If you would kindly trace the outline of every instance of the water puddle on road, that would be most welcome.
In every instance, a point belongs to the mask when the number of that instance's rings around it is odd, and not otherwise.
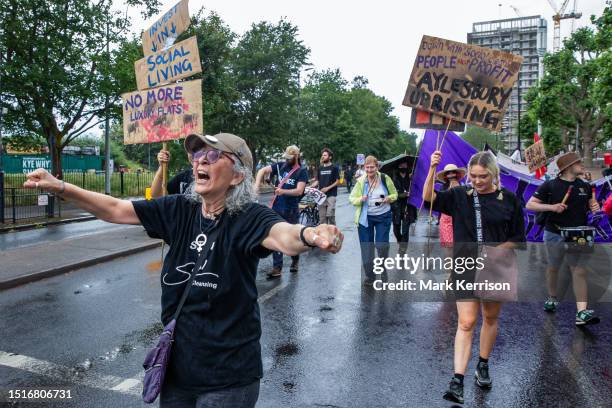
[[[298,345],[292,342],[289,342],[276,347],[275,352],[277,357],[292,356],[298,354],[299,350],[299,349]]]

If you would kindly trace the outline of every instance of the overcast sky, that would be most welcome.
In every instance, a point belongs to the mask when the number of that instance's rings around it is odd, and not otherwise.
[[[485,0],[435,0],[423,1],[393,0],[312,0],[306,1],[284,0],[190,0],[189,8],[192,15],[202,7],[216,12],[235,33],[241,34],[248,30],[252,23],[264,20],[274,22],[284,17],[299,27],[299,37],[311,50],[310,61],[316,69],[339,68],[346,79],[350,80],[359,74],[368,78],[370,88],[376,93],[389,99],[395,108],[394,114],[399,117],[402,129],[409,130],[410,109],[401,105],[420,39],[425,34],[465,42],[474,22],[517,17],[516,13],[510,6],[515,6],[522,16],[542,15],[548,22],[548,51],[552,50],[553,24],[552,20],[553,10],[548,0],[515,0],[507,1]],[[575,28],[587,25],[591,14],[601,15],[605,5],[604,0],[570,0],[566,12],[571,11],[576,1],[578,11],[583,13],[582,19],[574,20]],[[160,16],[144,21],[139,14],[130,12],[132,16],[132,29],[139,34]],[[561,20],[561,34],[564,38],[570,33],[572,20]],[[162,13],[178,2],[178,0],[163,0]],[[552,0],[560,5],[563,0]]]

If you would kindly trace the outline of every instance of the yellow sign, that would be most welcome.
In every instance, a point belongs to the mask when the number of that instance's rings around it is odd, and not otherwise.
[[[196,37],[195,36],[183,41],[182,41],[169,48],[154,54],[149,55],[135,62],[135,69],[137,84],[139,90],[147,89],[174,82],[181,79],[191,76],[202,71]]]
[[[142,40],[143,50],[145,56],[158,52],[172,45],[174,41],[190,24],[190,20],[188,6],[188,0],[182,0],[161,17],[149,28],[142,33]]]
[[[546,157],[544,144],[542,139],[527,148],[525,150],[525,159],[528,166],[529,172],[532,173],[546,165]]]
[[[404,100],[403,105],[426,111],[455,120],[494,130],[501,130],[502,119],[509,103],[513,85],[517,79],[523,58],[510,53],[429,36],[423,36],[415,61]]]
[[[191,133],[203,134],[202,99],[202,80],[192,80],[145,90],[122,94],[124,144],[163,142],[169,140],[184,138]]]

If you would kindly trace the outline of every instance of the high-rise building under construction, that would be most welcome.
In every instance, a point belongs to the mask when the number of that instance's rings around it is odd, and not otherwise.
[[[529,88],[535,85],[542,74],[541,65],[541,59],[546,51],[547,31],[547,21],[539,16],[524,17],[473,23],[472,32],[467,34],[467,43],[489,48],[500,49],[523,57],[523,63],[517,80],[514,86],[506,113],[502,123],[501,133],[506,151],[510,153],[518,147],[518,127],[521,119],[524,115],[527,107],[524,100],[526,94]]]

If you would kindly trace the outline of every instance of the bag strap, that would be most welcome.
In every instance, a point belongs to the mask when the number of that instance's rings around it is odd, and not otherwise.
[[[177,320],[187,298],[191,288],[193,285],[193,281],[197,272],[205,263],[212,246],[219,235],[220,228],[218,228],[226,212],[223,212],[219,218],[208,232],[206,243],[202,249],[194,266],[190,277],[184,290],[178,306],[173,317],[173,320]],[[203,216],[200,213],[199,216]]]
[[[300,169],[300,164],[296,163],[289,173],[280,181],[277,187],[278,188],[282,188],[282,187],[289,178],[299,169]],[[275,194],[269,204],[269,208],[272,208],[277,196]],[[280,172],[278,168],[278,163],[277,165],[277,173],[280,177]]]
[[[282,187],[289,178],[300,168],[299,164],[296,163],[289,173],[279,182],[278,188],[282,188]]]

